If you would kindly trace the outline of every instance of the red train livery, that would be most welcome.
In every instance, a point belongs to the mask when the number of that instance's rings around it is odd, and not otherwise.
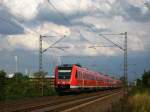
[[[116,88],[121,87],[122,83],[120,80],[117,80],[110,77],[97,72],[94,72],[82,67],[78,65],[74,64],[75,65],[66,65],[56,66],[55,72],[55,76],[54,85],[57,92],[77,91],[78,91],[90,89],[94,89],[93,90],[97,89]]]

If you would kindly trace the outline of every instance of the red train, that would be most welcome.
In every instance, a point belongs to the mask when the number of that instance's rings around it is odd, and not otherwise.
[[[104,75],[101,73],[91,71],[78,65],[74,64],[75,65],[66,65],[56,66],[55,73],[55,77],[54,84],[56,91],[60,93],[62,92],[73,91],[90,90],[103,89],[113,88],[117,88],[121,87],[122,83],[120,80],[117,80],[105,75]]]

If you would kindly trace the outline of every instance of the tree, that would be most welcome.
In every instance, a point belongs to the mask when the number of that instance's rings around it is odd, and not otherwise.
[[[6,99],[5,98],[5,89],[6,77],[6,73],[2,70],[0,70],[0,100]]]
[[[144,73],[142,77],[142,83],[144,87],[150,87],[150,71],[144,71]]]
[[[24,75],[20,72],[16,72],[18,73],[15,73],[13,77],[15,79],[19,79],[17,80],[21,79],[19,80],[24,79],[28,78],[29,77]]]
[[[47,73],[43,71],[38,71],[40,72],[35,72],[34,75],[35,78],[44,78],[47,74]]]
[[[141,79],[137,79],[136,81],[136,85],[138,88],[142,87],[142,80]]]
[[[121,76],[120,79],[125,86],[125,77],[123,76]]]
[[[25,96],[26,96],[27,91],[28,87],[29,83],[28,85],[29,79],[28,81],[29,78],[28,77],[23,75],[24,74],[17,72],[19,73],[15,73],[13,77],[14,78],[9,79],[7,82],[6,89],[5,90],[5,94],[7,99],[14,99],[21,98]]]

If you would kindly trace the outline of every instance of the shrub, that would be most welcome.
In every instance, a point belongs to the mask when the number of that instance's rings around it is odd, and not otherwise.
[[[5,90],[6,78],[6,74],[2,69],[0,72],[0,101],[5,99]]]
[[[144,93],[138,93],[133,96],[129,97],[129,102],[132,108],[132,112],[149,112],[150,110],[150,94],[146,92]]]

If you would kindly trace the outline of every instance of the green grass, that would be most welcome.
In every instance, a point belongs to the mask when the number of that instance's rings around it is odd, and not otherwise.
[[[127,98],[123,98],[120,100],[121,101],[114,104],[112,104],[112,108],[111,112],[150,112],[150,93],[149,89],[143,89],[145,88],[140,89],[135,87],[136,88],[131,88],[133,89],[129,92],[129,96]]]
[[[129,101],[128,99],[129,104],[129,106],[130,104],[132,108],[132,112],[150,112],[150,96],[149,92],[145,92],[141,93],[137,93],[134,95],[129,97]]]

